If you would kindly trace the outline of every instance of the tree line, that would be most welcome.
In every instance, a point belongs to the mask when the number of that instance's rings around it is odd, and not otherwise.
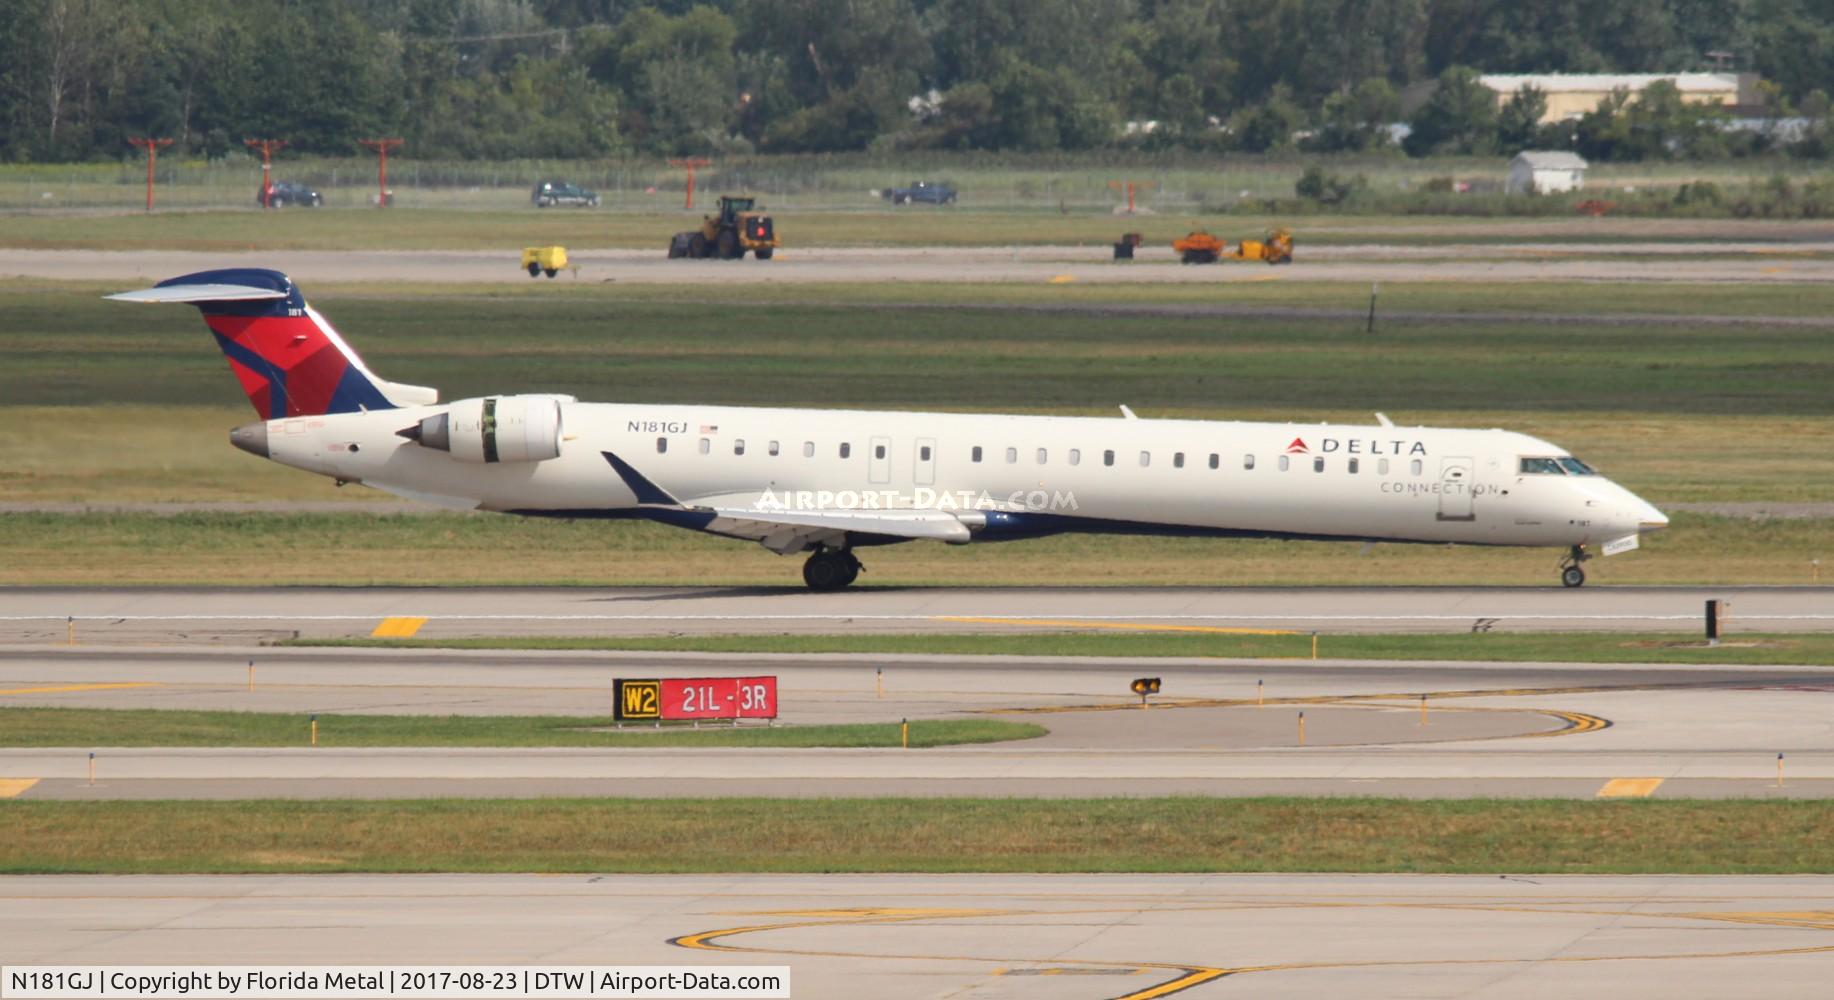
[[[1436,80],[1432,98],[1411,111],[1405,153],[1507,153],[1524,147],[1573,148],[1596,159],[1734,155],[1786,148],[1803,156],[1828,156],[1826,82],[1834,79],[1834,7],[1824,0],[1236,0],[686,0],[639,4],[617,0],[8,0],[0,6],[0,161],[77,161],[131,156],[128,136],[172,136],[181,155],[228,156],[248,137],[283,137],[296,152],[350,155],[361,137],[402,136],[413,156],[490,159],[936,149],[1039,151],[1107,148],[1360,152],[1392,146],[1405,88]],[[1732,135],[1669,88],[1615,99],[1580,122],[1540,125],[1541,94],[1516,94],[1500,109],[1475,72],[1684,72],[1726,63],[1764,76],[1772,115],[1808,117],[1806,130]]]

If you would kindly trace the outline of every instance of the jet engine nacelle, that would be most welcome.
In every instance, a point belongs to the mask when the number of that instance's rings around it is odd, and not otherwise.
[[[400,435],[431,449],[448,452],[455,460],[480,463],[537,462],[559,457],[562,435],[561,403],[573,401],[572,397],[544,395],[518,395],[465,399],[450,403],[442,413],[422,419],[417,425],[401,431]]]

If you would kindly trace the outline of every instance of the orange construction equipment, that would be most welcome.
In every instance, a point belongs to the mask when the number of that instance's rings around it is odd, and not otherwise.
[[[1245,240],[1238,244],[1235,251],[1231,256],[1241,260],[1260,260],[1272,265],[1292,262],[1293,238],[1290,230],[1282,228],[1269,231],[1263,241]]]
[[[1182,263],[1189,264],[1216,263],[1226,248],[1224,242],[1201,229],[1173,241],[1173,250],[1179,254]]]

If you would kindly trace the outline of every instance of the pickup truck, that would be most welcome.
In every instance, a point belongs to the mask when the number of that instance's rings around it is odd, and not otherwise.
[[[932,204],[955,204],[958,192],[952,186],[945,183],[938,183],[915,181],[909,187],[884,189],[881,193],[881,197],[895,205],[917,202]]]

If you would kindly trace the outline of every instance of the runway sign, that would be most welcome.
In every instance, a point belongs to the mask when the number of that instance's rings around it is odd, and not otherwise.
[[[777,718],[777,678],[773,676],[755,676],[630,680],[616,680],[616,719],[621,720],[676,720],[771,719]]]
[[[634,720],[656,720],[662,718],[661,711],[660,684],[659,680],[631,680],[615,679],[614,718],[619,721]]]

